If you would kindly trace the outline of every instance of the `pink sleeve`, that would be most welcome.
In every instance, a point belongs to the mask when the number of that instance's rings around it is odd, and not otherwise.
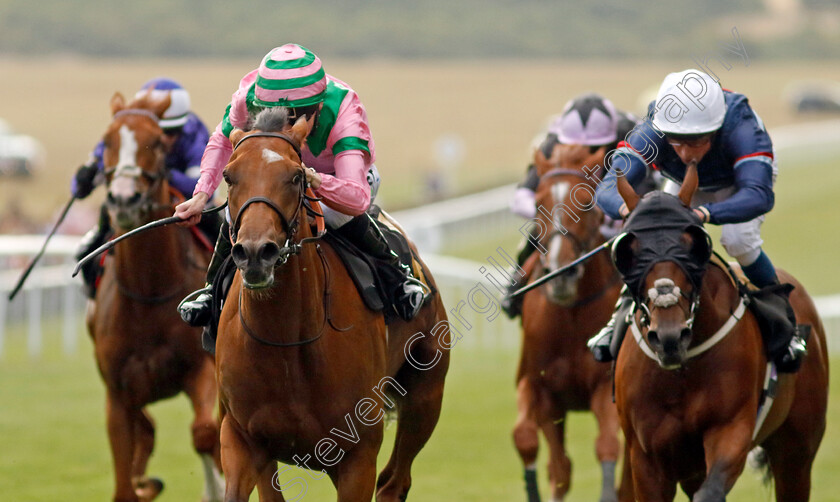
[[[223,131],[226,121],[233,127],[242,128],[246,125],[249,118],[246,99],[248,91],[257,76],[257,70],[253,70],[241,79],[238,90],[232,96],[230,107],[222,121],[217,126],[210,138],[203,154],[200,166],[200,176],[193,193],[204,192],[211,196],[221,182],[223,171],[229,160],[232,153],[232,146],[228,138]]]
[[[203,192],[211,196],[219,185],[221,181],[224,168],[229,160],[232,153],[232,146],[229,140],[222,132],[222,124],[221,122],[211,136],[205,149],[201,160],[200,169],[200,176],[193,193]]]
[[[321,185],[314,193],[323,198],[323,202],[329,207],[342,213],[354,216],[362,214],[370,206],[370,190],[366,176],[367,166],[362,150],[350,150],[339,153],[334,160],[335,175],[321,174],[322,181]]]
[[[327,142],[328,148],[333,149],[336,143],[346,138],[358,138],[366,143],[370,152],[369,157],[367,160],[368,164],[375,162],[375,152],[372,137],[368,123],[366,111],[358,96],[355,92],[350,91],[342,103]],[[359,151],[365,154],[369,153],[361,150]]]

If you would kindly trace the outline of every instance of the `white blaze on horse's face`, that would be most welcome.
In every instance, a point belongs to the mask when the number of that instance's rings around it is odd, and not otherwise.
[[[281,161],[286,159],[283,156],[276,152],[272,150],[265,148],[262,152],[262,156],[263,160],[267,163],[271,163]]]
[[[553,224],[554,228],[550,229],[554,232],[549,242],[548,249],[549,267],[554,270],[560,268],[560,254],[562,243],[562,234],[556,231],[563,227],[560,220],[562,211],[552,211],[553,215]],[[561,204],[564,201],[569,189],[569,182],[559,182],[551,186],[552,199],[555,205]]]
[[[136,194],[137,190],[136,181],[140,174],[140,169],[137,164],[138,145],[133,131],[124,124],[119,128],[120,146],[118,157],[118,162],[115,168],[114,175],[109,187],[109,191],[112,197],[116,200],[128,200]]]

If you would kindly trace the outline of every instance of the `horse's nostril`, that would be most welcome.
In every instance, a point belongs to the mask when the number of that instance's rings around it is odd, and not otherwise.
[[[239,263],[244,263],[247,259],[247,254],[245,250],[243,245],[236,243],[233,247],[231,252],[234,262]]]
[[[648,338],[651,343],[652,344],[657,345],[660,343],[659,338],[657,331],[653,330],[649,330],[648,333]]]
[[[112,204],[116,202],[116,200],[114,196],[111,192],[108,192],[106,198],[107,202]]]
[[[135,204],[139,202],[141,198],[141,194],[137,193],[135,193],[128,199],[127,204],[131,205]]]
[[[273,242],[269,242],[262,245],[259,250],[258,254],[259,258],[263,263],[272,264],[272,265],[278,260],[280,253],[279,246]]]
[[[691,329],[686,327],[681,330],[680,337],[680,341],[683,342],[691,338],[692,334],[692,330]]]

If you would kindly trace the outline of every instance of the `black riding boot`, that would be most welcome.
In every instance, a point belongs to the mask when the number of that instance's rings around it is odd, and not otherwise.
[[[794,311],[790,303],[789,295],[793,287],[787,284],[779,284],[777,279],[775,284],[766,287],[752,294],[752,303],[757,305],[751,305],[754,311],[759,310],[759,320],[765,340],[768,357],[774,360],[778,371],[782,373],[793,373],[799,370],[807,350],[807,339],[810,334],[810,325],[797,325]]]
[[[616,304],[613,315],[606,325],[594,336],[586,343],[597,362],[611,362],[617,352],[629,324],[627,319],[633,304],[633,298],[629,295],[626,286],[623,287],[619,298]]]
[[[207,271],[205,287],[190,294],[181,303],[178,308],[180,314],[183,320],[191,326],[196,327],[209,325],[211,321],[213,299],[211,286],[217,278],[219,268],[226,258],[230,255],[232,247],[228,223],[225,219],[221,225],[216,242],[214,251]],[[198,295],[194,300],[186,301],[194,295]]]
[[[386,295],[398,315],[405,320],[410,320],[415,317],[421,308],[426,298],[426,290],[419,280],[413,277],[410,266],[403,264],[395,252],[391,248],[378,226],[367,213],[355,217],[350,221],[335,230],[352,243],[360,250],[375,260],[378,273],[383,283]]]
[[[112,231],[107,210],[103,204],[100,210],[100,214],[98,224],[84,235],[75,254],[76,261],[79,261],[105,243],[111,235]],[[96,293],[96,280],[101,271],[100,260],[96,259],[87,262],[81,268],[81,272],[84,284],[83,288],[85,293],[88,298],[93,299]]]
[[[516,273],[512,273],[505,297],[500,302],[501,308],[510,319],[514,319],[521,314],[522,306],[524,295],[511,298],[512,294],[519,289],[524,286],[527,280],[527,276],[519,278]],[[517,256],[517,264],[521,270],[528,258],[532,255],[536,248],[531,238],[526,239],[522,249]]]

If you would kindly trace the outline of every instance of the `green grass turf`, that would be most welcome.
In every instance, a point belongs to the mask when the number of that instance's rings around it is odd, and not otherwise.
[[[17,501],[78,500],[109,500],[112,486],[111,467],[104,423],[104,391],[96,371],[87,337],[83,338],[78,355],[67,357],[61,356],[58,324],[46,324],[45,353],[38,361],[27,359],[22,331],[11,329],[0,365],[0,478],[3,500]],[[436,432],[415,463],[411,500],[524,501],[520,466],[509,435],[515,416],[513,375],[518,351],[466,346],[466,337],[452,352],[453,359],[446,390],[443,413]],[[179,397],[150,407],[157,424],[157,446],[148,472],[162,477],[168,483],[160,501],[199,500],[202,482],[199,460],[191,450],[189,428],[191,415],[186,398]],[[600,484],[600,474],[593,454],[594,420],[589,414],[577,413],[569,417],[568,444],[574,467],[571,500],[596,500]],[[828,430],[815,466],[812,501],[836,500],[840,482],[835,473],[840,469],[840,430],[834,424],[840,418],[839,383],[836,370],[832,377]],[[735,501],[769,500],[768,490],[759,484],[755,473],[746,471],[728,499]],[[280,480],[304,475],[308,488],[304,501],[334,500],[334,492],[328,480],[314,481],[301,471],[287,473]],[[546,453],[543,447],[539,462],[543,496],[547,499]],[[394,429],[393,423],[387,430],[380,468],[390,450]],[[475,329],[464,337],[478,336]],[[840,358],[834,356],[833,364],[840,364]]]

